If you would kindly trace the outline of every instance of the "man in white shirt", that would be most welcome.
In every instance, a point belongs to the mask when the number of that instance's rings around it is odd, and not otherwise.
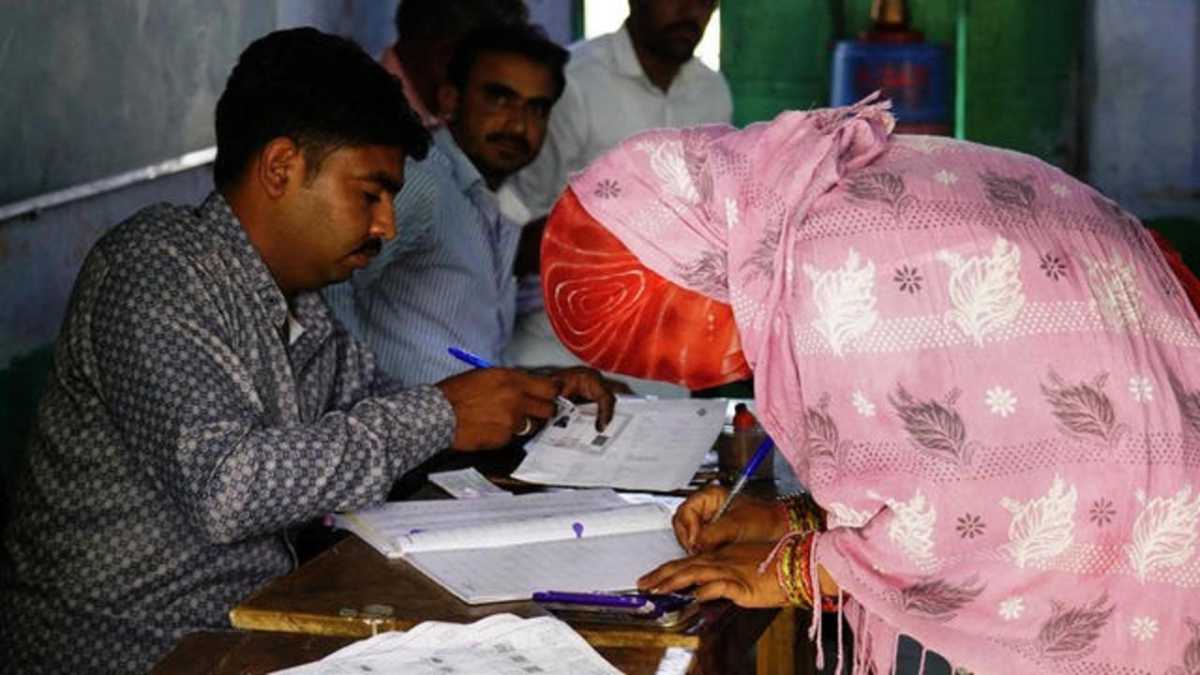
[[[569,175],[586,167],[591,161],[632,134],[649,129],[731,121],[732,101],[725,79],[693,56],[718,0],[629,0],[630,15],[620,30],[574,45],[566,70],[567,86],[552,112],[544,147],[535,161],[511,179],[500,194],[501,208],[516,221],[534,220],[544,218],[563,189]],[[509,362],[526,365],[567,364],[579,362],[558,343],[540,306],[540,284],[527,275],[537,270],[536,256],[542,223],[534,222],[525,228],[517,272],[523,277],[518,311],[522,313],[507,354]],[[631,381],[637,393],[680,396],[687,392],[670,385]]]
[[[717,4],[716,0],[629,0],[630,16],[620,30],[574,45],[566,71],[567,87],[552,111],[546,142],[536,161],[512,178],[512,189],[533,217],[545,216],[565,185],[568,176],[632,134],[651,128],[687,126],[712,122],[730,122],[733,102],[725,79],[692,55]]]

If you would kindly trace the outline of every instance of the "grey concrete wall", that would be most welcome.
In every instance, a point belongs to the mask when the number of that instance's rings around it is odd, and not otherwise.
[[[106,0],[100,3],[71,0],[18,0],[0,3],[0,138],[4,138],[4,152],[0,154],[0,205],[145,166],[183,153],[212,145],[212,111],[232,65],[246,44],[274,27],[274,3],[237,0],[191,0],[187,2],[162,2],[155,0]]]
[[[1141,2],[1122,0],[1090,0],[1085,16],[1084,96],[1088,162],[1085,179],[1141,217],[1186,216],[1200,219],[1200,3],[1195,0],[1152,0]]]
[[[390,39],[395,2],[364,0],[190,0],[186,2],[151,0],[107,0],[93,3],[74,0],[18,0],[0,3],[0,134],[6,149],[0,156],[0,205],[150,165],[213,145],[213,110],[229,72],[245,44],[276,28],[311,25],[381,47]],[[206,166],[38,212],[35,216],[0,221],[0,370],[17,356],[56,338],[72,285],[85,254],[102,233],[143,206],[157,202],[198,202],[211,188],[210,168]]]
[[[123,220],[145,206],[159,202],[193,203],[201,200],[212,188],[211,170],[205,166],[50,209],[37,214],[0,223],[0,369],[6,367],[13,358],[54,340],[57,335],[75,278],[87,253],[98,238],[113,225]]]

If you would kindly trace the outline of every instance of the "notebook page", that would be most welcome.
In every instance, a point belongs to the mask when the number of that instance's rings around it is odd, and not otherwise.
[[[672,511],[660,504],[624,505],[616,508],[529,518],[500,523],[478,524],[469,526],[421,531],[400,537],[398,546],[404,555],[419,551],[471,548],[476,549],[526,544],[561,539],[575,539],[654,530],[669,529]]]
[[[635,588],[637,578],[663,563],[686,556],[671,530],[666,529],[624,535],[551,541],[508,547],[417,552],[407,555],[405,559],[466,603],[473,604],[528,599],[534,592],[546,590],[587,592],[629,590]]]
[[[516,496],[484,497],[470,500],[434,500],[391,502],[376,507],[332,516],[336,525],[356,533],[380,552],[389,557],[400,556],[398,543],[400,538],[413,532],[466,525],[480,525],[562,513],[596,510],[623,505],[624,501],[611,490],[587,490],[583,491],[545,493]]]

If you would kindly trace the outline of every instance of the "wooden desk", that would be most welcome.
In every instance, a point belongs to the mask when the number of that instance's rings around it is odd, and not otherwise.
[[[354,642],[356,638],[271,632],[207,631],[186,635],[151,671],[152,675],[257,675],[316,661]],[[604,658],[624,673],[653,675],[665,650],[658,648],[633,648],[610,647],[597,649]]]
[[[529,601],[471,606],[463,603],[402,560],[388,560],[358,538],[352,535],[286,576],[273,580],[234,608],[229,615],[234,626],[242,629],[359,638],[384,630],[405,630],[425,620],[471,622],[501,611],[525,617],[545,615],[545,611]],[[768,641],[760,641],[758,673],[794,673],[792,612],[772,610],[744,610],[725,603],[713,603],[703,609],[700,622],[687,632],[672,632],[653,628],[578,624],[573,626],[590,644],[604,652],[610,648],[663,650],[668,647],[682,647],[694,651],[693,673],[735,673],[748,671],[749,649],[766,632]],[[767,630],[778,613],[783,625]]]

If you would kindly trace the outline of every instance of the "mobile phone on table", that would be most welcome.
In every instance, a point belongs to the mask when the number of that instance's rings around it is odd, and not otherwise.
[[[534,593],[533,601],[563,619],[585,622],[640,624],[651,624],[666,628],[674,628],[686,623],[695,613],[697,604],[692,596],[681,594],[650,594],[630,592],[597,592],[591,593],[547,591]]]

